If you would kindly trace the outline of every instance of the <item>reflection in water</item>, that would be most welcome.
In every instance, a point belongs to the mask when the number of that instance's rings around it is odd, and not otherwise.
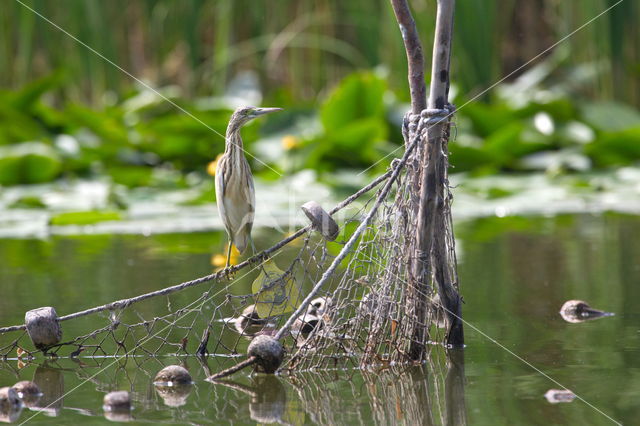
[[[369,403],[372,418],[376,424],[381,424],[466,425],[466,410],[464,390],[464,351],[449,351],[446,361],[432,359],[428,364],[421,366],[405,367],[393,366],[379,371],[357,372],[338,371],[317,373],[303,373],[291,375],[287,378],[295,388],[303,408],[314,422],[320,424],[342,424],[346,422],[371,423],[359,403]],[[350,402],[343,399],[344,392],[336,392],[336,388],[351,387],[351,393],[357,399],[350,408]],[[363,396],[362,388],[367,392]]]
[[[30,409],[44,411],[48,416],[58,416],[63,405],[64,387],[64,376],[61,369],[49,367],[46,362],[41,366],[37,367],[33,377],[33,380],[42,392],[42,396]]]
[[[508,415],[511,424],[609,424],[589,406],[576,400],[569,404],[550,404],[542,396],[552,387],[549,381],[478,334],[470,330],[463,367],[452,354],[445,361],[441,348],[432,351],[433,361],[421,367],[388,369],[364,374],[360,371],[302,372],[278,379],[278,384],[266,382],[263,391],[256,390],[262,377],[239,374],[234,378],[250,389],[250,393],[204,382],[206,377],[237,362],[234,358],[206,357],[214,371],[199,368],[195,358],[180,356],[153,358],[104,359],[87,357],[87,350],[74,360],[60,359],[45,364],[41,358],[0,361],[0,388],[22,380],[35,380],[45,394],[37,406],[42,408],[61,397],[64,386],[68,393],[49,410],[55,419],[25,408],[19,420],[45,424],[78,425],[79,414],[98,416],[88,422],[103,421],[102,398],[108,391],[125,389],[131,391],[136,421],[154,424],[252,423],[251,416],[269,410],[281,423],[364,424],[381,423],[492,424]],[[625,215],[547,217],[543,218],[494,218],[458,224],[461,250],[460,277],[468,307],[467,320],[618,421],[633,425],[640,416],[639,394],[640,350],[637,321],[640,316],[640,219]],[[157,289],[158,283],[175,282],[210,272],[210,250],[222,238],[208,233],[143,238],[124,236],[73,238],[56,237],[45,241],[0,240],[0,280],[11,298],[0,299],[0,324],[14,324],[23,320],[25,311],[37,306],[53,305],[66,313],[88,305],[87,300],[114,300],[123,295]],[[154,375],[165,366],[178,363],[187,367],[195,382],[184,405],[171,408],[153,386]],[[584,322],[578,326],[565,323],[558,314],[559,306],[573,297],[585,298],[593,306],[616,312],[609,320]],[[239,295],[250,292],[250,279],[235,289]],[[234,343],[238,333],[229,330],[233,338],[223,344]]]
[[[116,410],[114,411],[104,411],[104,417],[108,420],[115,422],[128,422],[133,420],[133,416],[132,416],[130,411],[122,411]]]
[[[170,407],[179,407],[185,405],[192,388],[193,381],[187,369],[179,365],[170,365],[165,367],[156,374],[153,383],[158,394],[163,400],[165,404]]]
[[[281,380],[274,375],[254,374],[252,385],[246,385],[231,381],[216,381],[215,385],[222,385],[244,393],[250,396],[249,410],[250,418],[255,421],[261,423],[304,424],[304,413],[296,411],[294,406],[287,406],[287,391]]]
[[[321,424],[342,424],[349,422],[387,424],[466,425],[464,350],[448,351],[446,358],[441,347],[432,349],[432,360],[426,365],[410,367],[394,366],[376,371],[348,370],[298,373],[283,377],[260,374],[254,374],[237,382],[225,381],[205,385],[200,391],[210,390],[209,397],[198,393],[198,386],[209,373],[208,362],[214,358],[199,359],[202,369],[190,370],[196,385],[168,386],[153,386],[159,367],[156,359],[123,361],[97,376],[84,374],[85,369],[102,369],[103,365],[81,365],[76,370],[37,366],[34,380],[44,393],[37,409],[56,415],[63,408],[64,374],[73,373],[88,386],[92,383],[99,396],[116,389],[131,388],[130,396],[136,407],[135,418],[141,420],[155,418],[153,413],[169,409],[174,420],[178,416],[185,420],[201,413],[211,421],[211,416],[204,413],[211,404],[218,407],[216,417],[220,420],[227,418],[248,419],[261,423],[302,424],[311,422]],[[76,409],[86,415],[104,415],[109,421],[132,421],[132,413],[128,410],[106,410],[102,413],[93,413],[87,409]],[[196,395],[189,403],[188,398],[195,389]],[[187,357],[182,359],[182,365],[186,366]],[[177,407],[184,407],[184,411],[175,411]],[[243,404],[243,395],[249,396]],[[237,414],[225,418],[232,412]]]
[[[196,383],[179,386],[154,386],[153,381],[161,366],[156,359],[131,359],[126,361],[86,364],[71,363],[75,368],[55,368],[46,364],[36,367],[34,380],[45,394],[34,409],[50,415],[61,414],[61,409],[74,410],[89,416],[102,416],[111,421],[152,421],[156,423],[199,421],[251,420],[261,423],[300,424],[315,423],[320,424],[369,423],[386,424],[466,425],[464,351],[451,351],[444,357],[442,347],[432,350],[433,358],[429,364],[413,367],[391,367],[376,371],[348,370],[298,373],[282,377],[273,375],[255,374],[238,378],[238,382],[226,381],[205,385],[203,381],[208,375],[210,358],[200,360],[201,369],[189,369]],[[95,412],[91,411],[110,390],[130,388],[131,405],[135,405],[135,411],[112,409]],[[83,409],[63,405],[63,396],[75,405],[80,394],[72,393],[64,396],[64,374],[72,381],[71,388],[75,388],[78,379],[84,388]],[[75,418],[61,415],[62,423],[72,424]],[[186,368],[186,362],[195,360],[185,357],[180,360]],[[158,413],[166,412],[164,420],[158,419]],[[14,413],[11,418],[16,420],[21,413]],[[43,422],[47,418],[34,418]]]
[[[446,405],[446,420],[445,424],[450,425],[467,425],[465,394],[465,387],[464,349],[450,349],[447,354],[447,372],[445,385]]]
[[[131,410],[132,408],[130,395],[128,391],[115,391],[104,395],[103,404],[104,415],[106,419],[117,422],[126,422],[132,420]]]
[[[193,386],[192,384],[177,384],[179,385],[168,386],[156,385],[156,391],[163,400],[166,405],[170,407],[179,407],[185,405],[190,394]]]
[[[556,389],[551,389],[546,392],[544,396],[548,402],[553,404],[571,402],[575,399],[576,395],[574,393],[567,389],[560,390]]]
[[[287,400],[285,388],[279,379],[271,375],[261,375],[255,378],[252,398],[249,407],[250,415],[251,419],[262,423],[283,422],[286,414],[285,408]]]
[[[20,416],[22,409],[22,404],[18,395],[17,391],[10,387],[0,387],[0,421],[9,423],[17,420]]]
[[[34,407],[38,402],[42,396],[42,392],[36,383],[31,381],[23,380],[12,386],[17,391],[18,395],[22,400],[23,404],[27,407]]]

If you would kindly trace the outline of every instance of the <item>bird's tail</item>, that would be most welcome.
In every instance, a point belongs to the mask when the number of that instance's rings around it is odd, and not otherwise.
[[[251,226],[247,225],[242,229],[238,232],[236,234],[233,239],[233,243],[241,254],[244,252],[249,245],[253,246],[253,243],[251,239]]]

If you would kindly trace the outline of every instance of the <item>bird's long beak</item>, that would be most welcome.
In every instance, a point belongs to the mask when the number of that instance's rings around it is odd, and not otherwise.
[[[283,110],[282,108],[278,108],[272,107],[274,108],[255,108],[253,115],[255,117],[275,112]]]

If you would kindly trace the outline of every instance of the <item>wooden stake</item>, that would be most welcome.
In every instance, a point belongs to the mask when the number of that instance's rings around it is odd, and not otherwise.
[[[448,214],[447,159],[446,155],[449,121],[442,121],[429,126],[427,135],[428,145],[422,164],[426,164],[426,170],[422,177],[417,229],[417,254],[414,272],[414,276],[417,281],[419,294],[429,294],[429,281],[434,277],[444,307],[448,317],[447,345],[459,347],[464,345],[461,311],[461,301],[451,275],[446,240],[445,228],[447,221],[444,216]],[[432,75],[428,105],[428,109],[444,109],[448,103],[450,60],[455,0],[438,0],[432,67]],[[420,360],[424,351],[423,339],[426,328],[417,327],[410,354]]]
[[[415,258],[412,262],[408,288],[409,311],[413,322],[409,357],[417,361],[424,360],[429,326],[427,321],[429,306],[428,296],[431,292],[431,280],[436,285],[447,317],[448,330],[446,344],[458,347],[464,345],[461,311],[461,301],[457,289],[457,279],[453,239],[447,240],[446,230],[451,226],[449,205],[450,201],[447,181],[449,121],[443,120],[428,127],[425,148],[415,150],[421,171],[412,177],[412,187],[420,193],[417,209],[417,226],[415,246]],[[425,106],[425,84],[422,70],[424,63],[420,41],[406,0],[390,0],[402,34],[407,55],[413,114],[420,114],[424,109],[439,110],[446,109],[448,102],[450,60],[455,0],[438,0],[435,35],[433,51],[430,94]]]
[[[396,19],[399,25],[407,56],[408,66],[408,76],[413,114],[418,114],[426,108],[426,87],[424,75],[424,59],[420,40],[415,23],[408,5],[405,0],[391,0],[392,5]]]

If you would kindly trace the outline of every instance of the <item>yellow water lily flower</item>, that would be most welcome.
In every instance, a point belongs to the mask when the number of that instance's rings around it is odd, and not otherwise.
[[[225,254],[217,253],[213,254],[210,261],[212,266],[216,267],[216,271],[223,269],[225,267],[227,258]],[[231,252],[230,262],[232,265],[237,263],[240,256],[240,253],[237,248],[233,245]]]
[[[299,146],[301,142],[300,139],[292,135],[287,135],[282,138],[282,145],[285,150],[290,150],[295,148]]]
[[[270,316],[283,314],[295,310],[300,300],[299,288],[292,276],[279,269],[273,260],[269,259],[263,263],[259,274],[252,284],[252,291],[256,297],[256,311],[259,317],[266,318]]]
[[[218,162],[222,156],[223,154],[224,153],[220,153],[216,158],[216,159],[210,162],[207,166],[207,173],[212,176],[215,176],[215,173],[217,168]]]

